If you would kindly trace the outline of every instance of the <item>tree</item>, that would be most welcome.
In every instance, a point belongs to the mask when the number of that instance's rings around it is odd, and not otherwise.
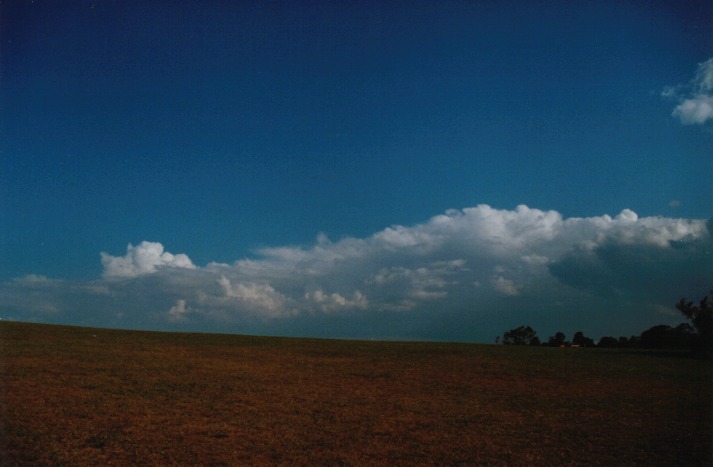
[[[641,333],[641,348],[658,349],[664,348],[667,334],[671,331],[671,327],[666,325],[656,325]]]
[[[627,347],[632,348],[639,348],[640,346],[641,340],[640,336],[634,335],[633,335],[627,339]]]
[[[537,339],[537,343],[539,340],[536,335],[536,332],[529,326],[521,326],[504,333],[503,343],[506,345],[532,345],[533,340]]]
[[[687,301],[683,298],[676,304],[676,308],[683,313],[686,318],[690,320],[696,334],[693,339],[692,351],[697,354],[710,357],[713,353],[713,288],[711,288],[710,294],[711,300],[706,296],[700,300],[697,305],[691,301]]]
[[[695,333],[692,327],[686,323],[684,323],[674,328],[666,325],[660,325],[654,326],[643,332],[640,337],[641,348],[660,349],[681,349],[690,348],[695,337]]]
[[[597,345],[598,347],[603,348],[615,348],[620,346],[619,340],[611,336],[603,336],[599,341]]]
[[[548,341],[546,345],[554,347],[559,347],[566,344],[565,343],[566,335],[562,332],[557,332],[554,336],[550,336]]]
[[[590,338],[586,337],[581,331],[579,331],[575,333],[572,343],[574,345],[578,345],[584,347],[594,347],[594,341]]]

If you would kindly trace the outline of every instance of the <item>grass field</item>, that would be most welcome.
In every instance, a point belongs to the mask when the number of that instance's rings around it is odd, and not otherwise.
[[[668,354],[592,349],[564,349],[462,344],[340,341],[199,334],[152,333],[1,322],[0,327],[1,465],[251,464],[408,465],[418,464],[569,465],[711,465],[713,436],[713,370],[709,362]]]

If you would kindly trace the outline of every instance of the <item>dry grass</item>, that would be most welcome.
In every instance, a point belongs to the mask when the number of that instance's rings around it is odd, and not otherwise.
[[[508,347],[458,344],[335,341],[196,334],[149,333],[13,323],[0,323],[1,465],[251,464],[408,465],[423,464],[669,465],[674,464],[707,465],[711,464],[713,370],[708,362],[668,355],[626,351]]]

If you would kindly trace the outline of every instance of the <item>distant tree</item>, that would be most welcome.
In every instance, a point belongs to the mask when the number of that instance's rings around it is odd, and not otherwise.
[[[710,296],[711,300],[706,296],[701,299],[697,305],[691,301],[687,301],[683,298],[676,304],[676,308],[683,313],[695,329],[695,335],[693,339],[692,349],[696,354],[708,356],[713,356],[713,289],[711,287]]]
[[[666,325],[657,325],[648,329],[641,334],[641,347],[645,348],[649,348],[656,349],[664,347],[665,335],[670,331],[671,327]]]
[[[531,346],[540,346],[541,344],[539,337],[535,336],[534,336],[531,340],[529,344]]]
[[[618,339],[619,345],[619,347],[628,347],[630,343],[628,338],[624,336],[620,336]]]
[[[597,345],[597,347],[604,348],[615,348],[620,346],[620,341],[617,339],[611,336],[603,336],[599,341]]]
[[[685,323],[674,328],[666,325],[660,325],[654,326],[642,333],[640,337],[640,346],[643,348],[658,349],[681,349],[690,348],[695,336],[693,328],[689,325]]]
[[[636,348],[640,347],[641,341],[641,340],[640,336],[632,335],[632,336],[628,338],[626,346],[630,348]]]
[[[584,347],[594,347],[594,342],[591,338],[584,336],[583,332],[579,331],[577,332],[576,332],[573,338],[572,343],[574,345],[578,345]]]
[[[503,337],[503,343],[506,345],[530,345],[534,339],[537,339],[536,332],[529,326],[518,326],[520,327],[511,330],[505,333]]]
[[[555,347],[559,347],[567,342],[564,340],[567,338],[563,332],[557,332],[554,336],[550,336],[547,344],[549,346]]]

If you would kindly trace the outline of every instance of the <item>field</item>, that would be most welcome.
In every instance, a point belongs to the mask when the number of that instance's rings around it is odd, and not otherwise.
[[[267,464],[392,465],[434,464],[551,465],[711,465],[713,434],[713,370],[709,362],[687,358],[682,355],[596,349],[564,349],[464,344],[341,341],[198,334],[153,333],[1,322],[0,327],[0,465]]]

